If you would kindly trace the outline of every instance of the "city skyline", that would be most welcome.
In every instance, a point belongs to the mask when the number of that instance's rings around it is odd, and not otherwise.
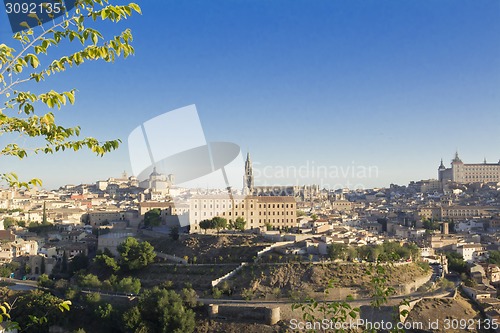
[[[412,180],[436,178],[440,159],[448,166],[457,150],[463,160],[471,163],[496,162],[500,159],[498,134],[500,95],[500,46],[497,40],[500,30],[500,3],[493,1],[443,1],[437,2],[357,1],[262,1],[244,2],[216,1],[209,4],[199,1],[138,1],[144,14],[116,25],[110,33],[129,26],[134,34],[135,56],[112,64],[89,63],[50,79],[42,86],[51,89],[78,89],[76,104],[55,113],[64,125],[82,125],[82,133],[104,139],[120,138],[123,142],[119,150],[99,159],[86,152],[39,156],[20,161],[4,157],[4,170],[17,172],[21,178],[41,177],[49,190],[64,184],[89,183],[131,171],[126,140],[133,129],[149,119],[180,107],[196,103],[208,141],[233,141],[252,155],[256,172],[267,167],[299,169],[308,165],[345,170],[349,167],[377,167],[377,176],[363,179],[365,187],[387,187],[390,183],[405,184]],[[6,15],[0,14],[0,42],[13,45]],[[277,184],[295,184],[294,177],[282,177]],[[304,183],[315,183],[303,176]],[[9,137],[3,137],[0,141],[3,145]]]

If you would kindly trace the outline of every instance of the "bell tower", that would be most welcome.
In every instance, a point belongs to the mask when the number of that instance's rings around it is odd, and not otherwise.
[[[458,155],[458,151],[455,153],[455,157],[452,161],[452,181],[457,182],[464,182],[464,164]]]
[[[251,161],[249,152],[248,151],[245,163],[245,172],[243,182],[243,194],[246,195],[251,195],[253,194],[254,186],[254,180],[253,176],[252,163]]]

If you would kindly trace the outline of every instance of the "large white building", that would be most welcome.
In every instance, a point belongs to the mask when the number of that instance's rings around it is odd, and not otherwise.
[[[283,229],[297,226],[296,209],[296,203],[294,197],[274,196],[240,196],[218,195],[203,195],[190,198],[189,203],[189,210],[190,232],[197,233],[202,231],[199,226],[200,221],[217,217],[223,217],[229,222],[236,220],[238,217],[242,217],[246,222],[245,229],[263,229],[268,225],[277,229]]]
[[[468,262],[472,262],[477,260],[481,258],[485,259],[484,258],[487,252],[485,248],[482,244],[465,244],[461,246],[458,246],[456,252],[461,255],[462,255],[464,260]]]
[[[148,189],[152,192],[156,192],[160,193],[164,195],[169,193],[169,190],[174,180],[174,176],[172,175],[167,176],[163,174],[157,172],[155,167],[147,180],[141,181],[139,185],[141,188]]]
[[[500,182],[500,161],[497,163],[487,163],[485,159],[483,163],[471,164],[466,164],[462,162],[457,153],[451,163],[451,168],[446,168],[444,165],[442,159],[438,171],[438,178],[441,182],[452,181],[458,183],[479,183]]]

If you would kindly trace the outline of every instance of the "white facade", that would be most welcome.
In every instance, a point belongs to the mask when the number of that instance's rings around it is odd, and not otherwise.
[[[486,250],[484,246],[480,244],[463,244],[465,245],[458,246],[456,250],[458,254],[462,255],[464,260],[468,262],[473,262],[485,256],[486,252]]]

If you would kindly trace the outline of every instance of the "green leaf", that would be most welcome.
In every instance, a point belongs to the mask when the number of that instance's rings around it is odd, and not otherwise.
[[[36,55],[32,54],[27,54],[25,58],[27,58],[30,63],[31,67],[36,68],[38,67],[40,63],[38,57]]]
[[[68,99],[70,103],[70,104],[74,104],[75,100],[75,96],[73,91],[69,92],[65,92],[63,93]]]
[[[37,20],[37,21],[41,21],[40,20],[36,13],[29,13],[27,16],[31,18],[33,18]]]
[[[130,3],[128,6],[138,13],[141,14],[142,14],[141,8],[136,4],[134,3]]]

